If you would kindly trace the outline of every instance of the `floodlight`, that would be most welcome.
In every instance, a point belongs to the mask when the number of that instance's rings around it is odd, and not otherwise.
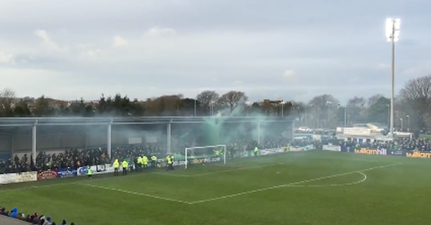
[[[386,37],[388,41],[391,41],[392,34],[393,28],[393,19],[391,18],[387,18],[389,19],[386,19],[385,27],[385,31]]]
[[[400,29],[400,24],[401,20],[397,18],[397,19],[388,18],[386,21],[385,29],[386,37],[388,42],[391,42],[392,48],[392,64],[391,73],[392,71],[391,78],[392,78],[391,85],[392,86],[391,91],[391,95],[390,114],[390,119],[389,123],[390,127],[390,135],[393,137],[394,112],[394,103],[395,75],[395,43],[399,41]]]
[[[399,38],[400,30],[400,19],[396,19],[388,18],[386,21],[385,29],[386,37],[388,42],[398,42]]]

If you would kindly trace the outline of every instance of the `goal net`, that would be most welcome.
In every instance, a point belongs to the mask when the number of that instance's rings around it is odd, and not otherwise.
[[[184,164],[186,169],[190,166],[194,164],[215,163],[221,163],[226,164],[226,145],[215,145],[213,146],[199,146],[195,147],[185,148],[185,162]]]

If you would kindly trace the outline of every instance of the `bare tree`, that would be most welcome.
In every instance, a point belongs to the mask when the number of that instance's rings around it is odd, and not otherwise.
[[[347,106],[347,113],[350,121],[353,122],[366,122],[366,112],[367,112],[365,107],[366,105],[366,100],[362,97],[358,97],[356,96],[350,99],[349,99],[346,108]]]
[[[263,113],[267,116],[268,116],[273,113],[274,109],[274,108],[270,101],[268,100],[270,99],[267,99],[263,101],[261,107]]]
[[[324,124],[320,123],[326,121],[326,126],[329,126],[330,121],[335,117],[335,114],[333,109],[337,107],[339,103],[339,102],[336,98],[331,95],[327,94],[316,96],[311,100],[310,100],[308,104],[309,108],[312,108],[312,116],[316,125],[320,127]]]
[[[416,123],[416,127],[420,129],[426,127],[426,122],[430,117],[431,114],[429,112],[431,109],[431,75],[421,77],[410,80],[406,83],[404,87],[400,92],[400,98],[402,98],[403,102],[409,106],[410,111],[409,113],[412,123]]]
[[[210,90],[206,90],[197,95],[196,99],[199,103],[200,101],[200,105],[205,111],[209,111],[211,107],[211,106],[215,106],[213,104],[217,103],[217,100],[218,102],[220,96],[219,95],[217,92]]]
[[[367,103],[367,108],[369,108],[373,105],[377,103],[382,97],[385,97],[381,94],[376,94],[368,98]]]
[[[169,116],[178,115],[181,104],[181,99],[179,95],[165,95],[152,99],[148,99],[146,103],[146,107],[148,107],[148,108],[153,115],[160,115]]]
[[[51,116],[53,111],[50,105],[50,99],[47,98],[43,95],[37,99],[35,103],[35,107],[33,112],[35,116],[43,117],[44,116]]]
[[[15,92],[12,89],[6,88],[0,91],[0,115],[6,116],[10,115],[13,110],[13,103],[15,102],[16,98]]]
[[[362,97],[358,97],[356,96],[348,100],[347,107],[352,108],[361,108],[365,107],[366,103],[366,100]]]
[[[367,111],[367,117],[368,122],[376,122],[387,125],[389,128],[389,111],[390,99],[386,98],[382,96],[382,97],[369,107]],[[402,102],[400,105],[404,105]]]
[[[323,109],[327,108],[328,105],[337,105],[339,102],[336,98],[331,95],[327,94],[325,94],[323,95],[316,96],[311,100],[309,101],[308,105],[319,108],[319,109]]]
[[[229,91],[221,96],[218,101],[220,106],[229,107],[231,112],[239,105],[245,103],[248,99],[244,92],[238,91]]]
[[[301,125],[305,125],[305,123],[304,123],[306,119],[305,117],[306,105],[305,103],[301,102],[297,102],[291,103],[293,102],[288,102],[284,104],[285,109],[289,109],[289,104],[292,112],[292,114],[293,114],[301,121]]]

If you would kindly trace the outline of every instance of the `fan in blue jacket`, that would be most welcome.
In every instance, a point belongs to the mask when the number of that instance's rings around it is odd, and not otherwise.
[[[13,209],[10,214],[10,217],[15,218],[19,215],[18,214],[17,207],[13,208]]]

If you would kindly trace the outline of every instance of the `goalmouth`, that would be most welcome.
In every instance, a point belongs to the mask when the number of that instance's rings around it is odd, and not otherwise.
[[[199,146],[187,148],[185,148],[185,153],[184,151],[185,157],[184,164],[186,169],[188,168],[188,164],[201,164],[208,163],[223,162],[223,164],[226,164],[226,154],[227,152],[226,145],[214,145],[212,146]]]

